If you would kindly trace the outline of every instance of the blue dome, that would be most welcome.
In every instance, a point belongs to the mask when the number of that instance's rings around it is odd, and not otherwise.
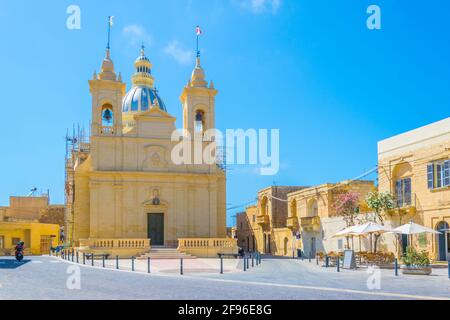
[[[135,86],[127,93],[123,100],[123,112],[141,112],[149,110],[149,109],[155,100],[156,97],[160,109],[167,112],[167,110],[164,103],[157,93],[155,89],[150,88],[143,86]]]

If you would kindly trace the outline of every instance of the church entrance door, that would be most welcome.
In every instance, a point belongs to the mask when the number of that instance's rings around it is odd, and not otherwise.
[[[162,213],[152,213],[148,214],[148,238],[151,239],[151,245],[154,246],[163,246],[164,244],[164,214]]]

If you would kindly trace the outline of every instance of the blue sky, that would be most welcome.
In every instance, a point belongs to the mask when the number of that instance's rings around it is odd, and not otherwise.
[[[227,201],[230,207],[253,200],[258,190],[274,183],[278,185],[312,185],[352,178],[374,167],[377,161],[377,141],[402,132],[448,117],[450,101],[450,55],[449,26],[450,4],[447,0],[425,2],[374,0],[262,0],[82,1],[25,1],[17,2],[0,0],[0,74],[2,124],[0,128],[0,205],[7,205],[9,195],[25,195],[34,186],[43,191],[50,188],[52,203],[63,203],[65,133],[74,123],[88,126],[90,115],[90,98],[88,84],[94,70],[98,70],[105,51],[107,15],[115,15],[115,23],[112,33],[112,57],[128,86],[141,41],[145,42],[147,54],[153,63],[156,84],[171,114],[181,119],[180,93],[194,66],[195,26],[200,24],[204,33],[201,39],[202,60],[208,79],[212,79],[220,92],[217,98],[216,121],[218,128],[280,128],[281,169],[278,175],[271,177],[259,176],[254,169],[239,167],[229,171]],[[382,30],[371,31],[366,28],[366,9],[371,4],[378,4],[382,11]],[[66,9],[71,3],[81,7],[81,30],[66,29]]]

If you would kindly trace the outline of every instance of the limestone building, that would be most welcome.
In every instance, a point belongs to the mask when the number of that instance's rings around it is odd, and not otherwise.
[[[389,225],[393,227],[406,223],[410,220],[441,232],[441,235],[427,235],[415,236],[413,244],[424,250],[429,251],[434,259],[445,261],[450,259],[450,124],[450,118],[440,121],[378,142],[379,180],[379,191],[391,193],[395,200],[397,208],[390,213]],[[392,251],[396,251],[392,237],[386,236],[385,241]],[[408,242],[408,237],[404,235],[402,243],[405,248]]]
[[[116,240],[122,239],[126,245],[136,246],[137,240],[151,239],[151,246],[177,247],[181,238],[226,238],[226,178],[224,170],[216,163],[180,164],[173,160],[172,151],[180,143],[171,139],[175,129],[175,118],[169,114],[170,110],[155,87],[155,79],[152,73],[152,64],[142,48],[134,64],[135,72],[131,79],[132,87],[127,91],[121,75],[117,75],[108,48],[99,75],[95,74],[89,83],[92,98],[91,115],[91,131],[89,141],[77,141],[67,160],[66,173],[67,224],[70,240],[76,245],[85,245],[94,248],[117,245]],[[183,126],[185,137],[190,136],[204,148],[215,142],[204,135],[206,130],[215,128],[215,99],[217,92],[212,83],[208,84],[198,56],[196,64],[189,81],[182,90],[180,98],[183,115]],[[146,241],[140,248],[149,249]]]

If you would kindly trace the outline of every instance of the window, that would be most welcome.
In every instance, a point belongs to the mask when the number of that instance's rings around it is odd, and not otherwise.
[[[431,163],[427,165],[427,179],[428,189],[436,189],[450,186],[450,160],[442,161]]]
[[[0,249],[4,249],[4,236],[0,236]]]
[[[412,191],[411,182],[411,178],[405,178],[396,181],[395,189],[396,195],[397,206],[400,207],[407,206],[411,205],[412,200],[411,189]]]
[[[107,104],[102,107],[102,126],[106,127],[110,127],[113,126],[114,117],[113,114],[113,109],[111,105]]]
[[[338,248],[339,252],[341,250],[343,250],[343,241],[344,240],[340,239],[338,241]]]
[[[253,223],[257,222],[256,221],[256,215],[254,214],[253,213],[252,218]]]
[[[205,118],[204,112],[200,110],[198,110],[197,112],[196,110],[195,121],[195,132],[198,133],[203,133],[204,131],[205,121],[204,117]]]

